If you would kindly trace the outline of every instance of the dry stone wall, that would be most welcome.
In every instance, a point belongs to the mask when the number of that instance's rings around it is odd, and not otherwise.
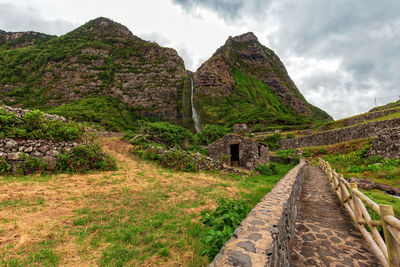
[[[209,267],[230,266],[289,266],[289,245],[290,241],[293,237],[297,213],[297,204],[302,183],[305,179],[306,173],[304,159],[295,167],[286,175],[280,181],[256,206],[234,232],[234,236],[224,245]]]
[[[12,167],[12,173],[15,169],[17,164],[22,161],[21,156],[23,154],[35,158],[42,159],[48,163],[48,169],[53,170],[56,166],[57,154],[59,154],[62,149],[69,150],[78,145],[78,142],[58,142],[50,140],[21,140],[8,138],[0,139],[0,158],[4,158]]]
[[[384,131],[379,132],[372,142],[370,149],[368,152],[368,156],[372,156],[377,155],[386,158],[400,158],[400,127],[398,128],[392,129]]]
[[[373,122],[354,126],[340,129],[323,132],[307,136],[294,139],[286,139],[279,142],[281,150],[296,148],[301,147],[317,146],[328,145],[352,140],[364,138],[368,138],[374,136],[379,132],[383,130],[387,130],[395,128],[400,127],[400,118],[393,119]]]

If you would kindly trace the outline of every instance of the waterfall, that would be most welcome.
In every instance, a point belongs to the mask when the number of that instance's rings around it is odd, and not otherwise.
[[[193,98],[194,92],[194,87],[193,78],[191,78],[191,100],[192,116],[194,123],[195,128],[197,132],[200,132],[201,130],[200,122],[198,114],[195,109],[194,104]]]

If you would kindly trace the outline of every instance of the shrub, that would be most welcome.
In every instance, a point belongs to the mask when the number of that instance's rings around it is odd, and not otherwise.
[[[289,133],[289,134],[286,135],[286,139],[291,139],[295,138],[294,134]]]
[[[201,132],[200,132],[196,135],[197,143],[202,146],[205,146],[213,142],[226,135],[229,131],[227,128],[221,126],[215,125],[206,125],[202,130]]]
[[[0,174],[7,174],[9,173],[11,169],[11,165],[7,162],[5,158],[0,158]]]
[[[362,173],[364,171],[363,167],[359,166],[350,166],[349,168],[349,172],[354,173]]]
[[[271,163],[269,164],[258,164],[255,169],[256,171],[260,172],[260,174],[268,176],[270,176],[274,175],[278,173],[278,171],[275,164]]]
[[[139,142],[152,142],[165,145],[168,147],[182,146],[187,142],[192,141],[192,134],[186,129],[180,126],[168,123],[169,122],[147,122],[142,125],[139,131],[139,135],[136,136],[135,139],[140,138],[137,140],[132,140],[136,145]]]
[[[282,138],[281,134],[277,133],[272,135],[265,137],[262,141],[268,145],[270,149],[271,150],[275,150],[279,148],[279,142]]]
[[[163,167],[171,168],[178,171],[191,171],[195,172],[199,170],[199,168],[193,155],[183,150],[179,149],[163,150],[162,148],[155,145],[150,145],[144,148],[142,147],[134,151],[134,153],[145,159],[158,161]]]
[[[85,173],[91,170],[116,170],[116,163],[114,159],[108,155],[103,152],[99,144],[86,144],[74,147],[71,151],[67,151],[64,149],[61,153],[57,155],[57,163],[56,167],[57,171],[62,172],[72,172]]]
[[[36,110],[26,113],[21,119],[16,117],[14,114],[8,113],[5,109],[0,107],[0,137],[6,137],[28,139],[49,139],[59,141],[70,141],[78,138],[83,135],[83,131],[82,127],[75,123],[71,122],[64,123],[64,122],[57,120],[45,118],[44,113],[40,111]]]
[[[19,158],[23,161],[17,163],[16,167],[16,171],[17,173],[25,175],[37,173],[41,173],[47,170],[48,164],[47,162],[40,158],[40,159],[33,157],[28,156],[25,154],[21,154]]]
[[[224,199],[220,199],[218,203],[218,207],[212,212],[206,211],[201,211],[201,221],[207,228],[204,234],[203,241],[206,247],[202,252],[202,255],[208,255],[210,259],[213,259],[220,249],[233,234],[234,230],[247,215],[249,211],[249,207],[245,203],[232,200]]]

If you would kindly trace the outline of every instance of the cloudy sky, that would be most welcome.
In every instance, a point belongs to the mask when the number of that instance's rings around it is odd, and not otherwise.
[[[0,0],[0,29],[8,31],[23,31],[32,30],[59,35],[63,34],[92,19],[101,16],[108,17],[127,26],[133,33],[147,40],[155,41],[164,46],[175,48],[184,60],[187,68],[194,71],[222,45],[228,37],[237,35],[250,31],[254,32],[262,43],[275,51],[287,67],[289,74],[309,102],[324,109],[336,119],[365,112],[374,106],[375,98],[379,106],[400,98],[400,0],[337,0],[333,1],[323,0],[143,0],[6,0]]]

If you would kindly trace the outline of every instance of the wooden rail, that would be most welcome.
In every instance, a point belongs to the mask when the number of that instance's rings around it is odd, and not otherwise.
[[[333,170],[329,163],[319,158],[319,167],[326,173],[334,190],[342,204],[349,214],[358,230],[359,230],[384,267],[400,267],[400,220],[394,216],[393,207],[390,205],[378,205],[358,190],[356,183],[350,183],[345,180],[342,175]],[[380,216],[381,220],[372,220],[368,210],[366,206],[371,208],[374,212]],[[383,231],[383,238],[380,234],[377,227],[382,227]]]

